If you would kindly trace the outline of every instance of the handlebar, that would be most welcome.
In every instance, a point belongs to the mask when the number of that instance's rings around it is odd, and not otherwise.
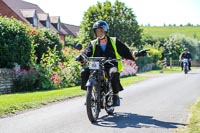
[[[134,56],[138,57],[142,56],[146,56],[149,50],[150,52],[150,49],[149,49],[144,49],[146,50],[141,50],[139,51],[134,53]]]
[[[88,57],[83,53],[81,54],[77,57],[76,57],[75,61],[78,61],[84,63],[82,62],[86,63],[92,60],[94,61],[98,61],[101,62],[102,65],[105,65],[107,63],[113,65],[115,65],[111,62],[117,62],[122,60],[120,59],[113,59],[109,57],[110,58],[102,57]]]
[[[150,51],[150,49],[146,49],[141,51],[146,51],[146,52]]]
[[[112,65],[114,64],[110,62],[117,62],[122,60],[120,59],[107,59],[109,60],[104,60],[106,61],[102,63],[104,64],[108,63]]]

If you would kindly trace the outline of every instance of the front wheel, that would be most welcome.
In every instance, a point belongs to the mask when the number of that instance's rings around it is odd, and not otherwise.
[[[113,96],[111,95],[109,95],[106,100],[106,105],[105,109],[108,115],[113,115],[114,111],[114,107],[112,106],[113,104]]]
[[[187,65],[185,63],[184,68],[184,73],[187,74],[189,69]]]
[[[89,120],[93,123],[94,121],[95,123],[98,118],[100,110],[99,109],[98,94],[97,90],[97,86],[93,85],[94,86],[88,86],[87,88],[86,101],[86,105],[87,113]]]

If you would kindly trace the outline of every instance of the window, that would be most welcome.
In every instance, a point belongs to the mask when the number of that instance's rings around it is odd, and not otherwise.
[[[33,20],[33,26],[36,27],[38,26],[38,21],[36,15],[34,15]]]
[[[48,18],[46,21],[46,27],[49,28],[50,28],[50,22]]]
[[[57,26],[57,30],[60,30],[60,23],[58,21]]]

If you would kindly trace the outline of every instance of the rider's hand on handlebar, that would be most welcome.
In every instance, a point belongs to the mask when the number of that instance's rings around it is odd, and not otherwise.
[[[84,59],[82,55],[81,54],[79,55],[75,58],[75,61],[77,61],[83,64],[84,63]]]
[[[135,53],[136,58],[137,57],[142,56],[146,56],[147,55],[147,51],[150,51],[148,50],[141,50]]]

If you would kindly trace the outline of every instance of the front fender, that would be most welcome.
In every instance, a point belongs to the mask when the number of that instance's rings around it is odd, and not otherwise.
[[[95,79],[88,79],[87,84],[86,82],[86,87],[91,86],[93,86],[95,82]]]

